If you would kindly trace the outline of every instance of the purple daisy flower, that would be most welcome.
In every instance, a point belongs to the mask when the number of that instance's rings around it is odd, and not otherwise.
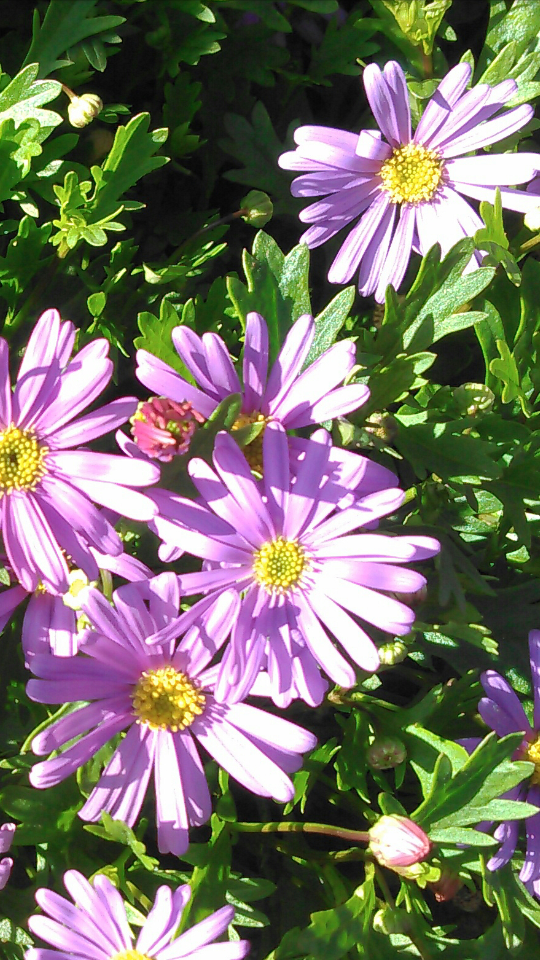
[[[103,810],[131,825],[135,823],[154,769],[159,851],[180,855],[188,848],[188,826],[205,824],[211,813],[210,795],[195,741],[238,781],[254,793],[284,802],[294,797],[294,788],[288,774],[301,768],[301,754],[316,746],[316,738],[303,728],[247,704],[218,704],[212,694],[217,668],[208,666],[221,633],[229,633],[238,608],[235,595],[224,595],[206,619],[194,627],[177,648],[174,641],[178,636],[179,589],[177,576],[168,572],[147,581],[121,587],[114,594],[115,608],[96,590],[89,589],[83,608],[94,629],[89,629],[80,654],[70,659],[38,654],[32,658],[31,669],[38,678],[28,681],[28,697],[41,703],[92,701],[52,724],[32,741],[33,752],[43,755],[57,750],[76,737],[83,736],[56,757],[34,765],[29,778],[34,787],[45,788],[59,783],[91,758],[97,750],[122,730],[129,729],[80,813],[82,820],[98,821]]]
[[[5,823],[0,828],[0,855],[7,853],[10,849],[12,844],[16,827],[15,823]],[[0,861],[0,891],[5,887],[9,879],[13,865],[13,860],[8,857],[3,857]]]
[[[356,682],[355,671],[338,650],[329,636],[336,638],[354,662],[369,672],[378,669],[378,650],[356,617],[396,636],[408,633],[415,617],[413,611],[386,592],[415,593],[427,582],[421,574],[400,565],[436,555],[440,543],[429,537],[409,535],[394,537],[368,533],[347,536],[352,531],[370,524],[400,507],[405,494],[394,486],[361,496],[357,487],[366,463],[359,456],[356,479],[349,470],[349,489],[330,481],[333,449],[326,430],[315,431],[303,457],[291,472],[287,437],[283,425],[272,421],[266,428],[263,444],[264,467],[262,483],[255,481],[247,461],[229,434],[221,432],[216,438],[213,457],[215,471],[202,459],[192,458],[187,469],[203,501],[198,503],[176,496],[174,521],[157,517],[154,522],[162,539],[208,561],[203,571],[180,576],[182,592],[209,594],[181,618],[185,626],[225,591],[235,590],[242,598],[229,645],[220,664],[216,696],[221,700],[242,699],[250,690],[261,668],[268,669],[276,703],[289,689],[293,679],[307,691],[307,702],[317,702],[321,690],[309,688],[318,681],[318,665],[338,684],[348,688]],[[342,500],[354,490],[353,504],[345,506]]]
[[[244,940],[216,943],[211,943],[225,932],[234,915],[234,907],[224,906],[175,938],[183,911],[191,895],[191,888],[186,883],[173,891],[167,886],[159,887],[152,907],[136,940],[127,919],[124,901],[116,888],[106,876],[98,872],[90,883],[79,871],[69,870],[64,874],[63,883],[73,902],[44,887],[36,891],[36,900],[44,914],[29,916],[28,925],[33,934],[52,946],[53,950],[34,947],[25,951],[25,960],[68,960],[75,957],[79,960],[154,960],[236,960],[242,960],[249,951],[250,943]]]
[[[241,427],[254,422],[280,421],[288,430],[315,424],[341,416],[356,409],[368,399],[369,391],[365,385],[357,384],[338,387],[349,374],[355,363],[355,346],[350,340],[338,341],[302,372],[315,335],[315,325],[312,316],[303,315],[291,327],[275,363],[268,373],[269,342],[266,322],[260,314],[251,311],[247,317],[243,358],[243,387],[231,359],[226,344],[216,333],[205,333],[201,338],[187,326],[176,327],[172,333],[173,343],[181,359],[200,387],[190,384],[168,365],[145,350],[137,350],[137,378],[154,393],[163,394],[177,402],[189,401],[198,413],[207,419],[223,399],[234,393],[242,393],[241,415],[236,426]]]
[[[0,337],[0,525],[10,565],[24,589],[32,593],[40,583],[51,593],[65,593],[68,589],[67,553],[81,570],[95,569],[90,546],[104,554],[119,555],[123,549],[118,534],[92,500],[125,516],[143,521],[151,519],[157,509],[152,499],[132,489],[157,482],[160,468],[148,462],[127,460],[122,456],[93,452],[81,446],[121,425],[137,410],[136,398],[120,398],[76,420],[79,413],[97,398],[112,378],[113,365],[108,356],[109,344],[104,338],[88,344],[70,360],[76,333],[72,322],[62,322],[56,309],[47,311],[40,317],[28,342],[13,394],[10,386],[8,344]]]
[[[413,249],[424,255],[437,242],[446,254],[461,238],[472,236],[484,224],[463,196],[494,202],[496,186],[501,187],[502,206],[527,213],[538,201],[525,191],[509,189],[507,185],[529,182],[540,168],[540,156],[529,152],[498,155],[462,156],[502,140],[524,126],[533,116],[533,107],[525,104],[495,116],[517,91],[516,80],[508,79],[494,87],[483,83],[465,92],[473,70],[464,62],[450,70],[431,98],[413,136],[405,75],[399,64],[391,60],[382,70],[374,63],[365,68],[363,78],[366,95],[380,130],[362,130],[359,134],[323,126],[302,126],[295,131],[296,150],[282,154],[278,161],[282,168],[303,173],[290,186],[295,197],[325,197],[304,209],[299,218],[311,225],[300,240],[314,249],[360,217],[342,245],[329,270],[328,279],[336,283],[348,283],[359,269],[358,288],[364,297],[374,293],[376,301],[383,302],[388,283],[398,288],[403,278]],[[468,269],[477,266],[474,257]]]
[[[525,801],[540,808],[540,630],[534,630],[529,633],[529,646],[534,702],[533,727],[529,722],[519,698],[504,677],[493,670],[484,671],[480,679],[487,696],[479,701],[478,710],[484,722],[502,737],[514,732],[523,732],[524,740],[514,756],[514,760],[528,760],[536,766],[529,782],[524,781],[503,795],[508,799]],[[540,896],[540,812],[525,819],[527,842],[525,859],[520,875],[521,880],[532,890]],[[502,843],[497,853],[488,861],[488,868],[494,871],[508,863],[515,852],[519,833],[519,821],[506,821],[498,826],[494,833],[495,838]],[[463,744],[469,748],[475,748],[480,741],[472,738]]]

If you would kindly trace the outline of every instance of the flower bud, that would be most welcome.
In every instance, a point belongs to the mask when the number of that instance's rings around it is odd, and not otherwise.
[[[430,852],[432,845],[427,835],[418,824],[406,817],[398,815],[385,815],[380,818],[368,832],[370,841],[369,850],[381,866],[392,868],[397,867],[408,867],[422,862]]]
[[[540,231],[540,205],[527,212],[524,217],[524,223],[526,227],[530,230],[534,232]]]
[[[147,401],[141,403],[131,420],[133,437],[140,449],[148,456],[168,463],[176,456],[187,452],[193,435],[198,426],[203,423],[205,418],[194,409],[189,401],[177,402],[164,397],[152,397]]]
[[[407,925],[407,917],[402,915],[404,911],[386,906],[376,911],[372,921],[373,928],[376,932],[386,934],[396,934],[403,933],[404,929]]]
[[[450,900],[454,898],[459,890],[463,887],[463,882],[457,873],[451,870],[443,869],[439,880],[427,884],[428,888],[432,891],[436,900],[442,902]]]
[[[103,108],[103,103],[100,97],[94,94],[87,93],[80,96],[73,96],[70,100],[68,107],[68,118],[71,125],[77,128],[83,128],[89,124],[95,117],[97,117]]]
[[[11,846],[16,828],[16,825],[12,823],[5,823],[0,828],[0,855],[8,852]],[[0,860],[0,891],[4,888],[9,878],[13,864],[13,859],[5,857]]]
[[[252,190],[248,194],[241,202],[241,207],[243,210],[242,219],[254,227],[261,228],[272,218],[273,212],[273,204],[268,195],[262,191],[256,190]]]
[[[473,417],[477,416],[482,413],[488,413],[493,406],[496,397],[490,388],[483,384],[469,382],[457,387],[453,390],[453,398],[461,414]]]
[[[408,655],[408,646],[400,640],[396,640],[383,645],[379,649],[379,656],[381,665],[386,666],[393,666],[405,660]]]
[[[406,749],[403,743],[399,739],[387,736],[381,737],[375,739],[367,750],[366,757],[368,764],[375,769],[380,770],[384,770],[394,768],[398,766],[406,759]]]

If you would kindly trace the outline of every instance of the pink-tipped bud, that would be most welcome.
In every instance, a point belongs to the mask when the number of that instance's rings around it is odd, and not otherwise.
[[[5,823],[0,828],[0,855],[8,852],[11,846],[16,828],[16,825],[12,823]],[[13,864],[13,860],[5,856],[0,862],[0,891],[4,888],[9,878]]]
[[[413,821],[406,817],[398,815],[388,815],[380,818],[368,832],[370,841],[369,850],[381,866],[392,868],[397,867],[407,867],[422,862],[430,852],[432,845],[426,833]]]
[[[392,769],[400,765],[406,758],[406,749],[404,745],[399,739],[388,737],[384,737],[376,738],[367,750],[366,757],[368,764],[375,769],[380,770]]]
[[[131,421],[133,438],[144,454],[162,462],[169,462],[177,455],[186,453],[194,433],[198,426],[206,419],[194,409],[189,401],[179,403],[163,397],[153,397],[141,403]]]

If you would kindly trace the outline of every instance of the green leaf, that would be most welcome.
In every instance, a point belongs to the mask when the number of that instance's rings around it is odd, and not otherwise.
[[[399,413],[397,417],[398,429],[394,442],[398,450],[412,465],[418,476],[423,479],[430,473],[434,473],[443,480],[464,477],[470,478],[469,482],[477,482],[480,477],[495,479],[501,476],[501,468],[493,459],[495,445],[468,435],[454,435],[452,425],[445,423],[412,424],[406,427],[399,423]]]
[[[495,838],[488,834],[472,829],[464,827],[453,827],[441,828],[438,824],[437,827],[432,827],[429,832],[429,836],[432,841],[436,843],[447,844],[463,844],[475,847],[486,847],[495,846],[499,843]]]
[[[365,801],[369,803],[369,795],[366,780],[367,765],[366,756],[370,738],[370,728],[367,715],[361,710],[353,710],[345,722],[338,714],[336,718],[344,728],[342,745],[334,765],[336,770],[338,790],[346,791],[354,788]]]
[[[486,67],[490,64],[505,45],[512,41],[518,54],[524,51],[529,43],[537,38],[540,28],[540,9],[536,4],[532,4],[527,0],[515,0],[509,10],[502,0],[492,0],[490,7],[490,20],[485,43],[478,62],[478,71],[483,73]]]
[[[528,416],[531,411],[527,398],[522,388],[520,376],[516,361],[507,344],[504,340],[497,340],[496,345],[500,355],[500,359],[495,359],[490,362],[489,369],[492,374],[504,383],[504,387],[502,393],[502,399],[503,403],[509,403],[516,399],[519,399],[524,413]]]
[[[373,881],[367,880],[355,890],[351,898],[333,909],[312,913],[310,925],[303,930],[293,929],[287,933],[274,953],[275,960],[287,960],[294,957],[309,957],[318,960],[338,960],[355,947],[356,943],[361,943],[363,934],[374,904]]]
[[[70,831],[83,801],[72,777],[68,780],[41,793],[30,787],[9,785],[0,791],[0,807],[6,815],[20,821],[14,839],[14,844],[29,845],[50,842],[58,843],[60,838]]]
[[[498,740],[495,733],[490,733],[479,745],[455,775],[449,778],[446,772],[450,766],[448,759],[442,755],[436,766],[434,773],[434,781],[429,795],[415,812],[412,817],[425,829],[449,816],[473,800],[478,793],[486,778],[502,761],[508,758],[521,741],[523,734],[511,734]],[[437,789],[437,778],[444,785],[444,789]],[[441,764],[441,772],[437,773],[437,768]]]
[[[322,311],[314,318],[315,326],[315,335],[305,364],[307,367],[333,345],[339,332],[345,323],[348,317],[355,298],[356,288],[352,286],[346,288],[338,293]]]
[[[119,843],[129,848],[146,869],[152,871],[159,865],[159,861],[152,857],[146,855],[146,847],[136,836],[132,829],[124,822],[118,819],[114,819],[104,810],[101,815],[101,826],[95,825],[85,825],[83,829],[101,838]]]
[[[181,931],[204,919],[211,913],[222,906],[225,899],[229,879],[231,856],[231,845],[229,829],[228,825],[213,814],[211,820],[212,836],[207,845],[209,855],[207,861],[204,865],[195,867],[191,880],[192,896],[182,915]]]
[[[68,3],[63,0],[50,0],[44,19],[41,25],[37,8],[34,12],[33,34],[31,46],[25,59],[25,64],[39,62],[39,76],[45,77],[55,70],[65,65],[66,61],[57,59],[60,55],[83,40],[112,30],[125,21],[124,17],[114,15],[90,17],[98,0],[72,0]]]
[[[9,119],[13,120],[16,128],[29,119],[36,119],[40,126],[48,132],[62,122],[62,117],[54,111],[41,109],[42,105],[55,99],[61,93],[61,84],[55,80],[37,80],[38,72],[38,64],[31,63],[20,71],[0,93],[0,122]]]
[[[277,199],[276,214],[291,207],[289,184],[277,165],[278,156],[285,151],[285,147],[277,136],[268,112],[262,102],[257,101],[251,115],[251,123],[244,117],[234,113],[225,113],[224,124],[229,139],[218,140],[218,144],[224,152],[238,160],[242,165],[242,169],[227,171],[224,175],[228,180],[246,185],[267,192],[273,200]]]
[[[136,349],[144,349],[169,365],[185,379],[193,384],[193,378],[181,360],[173,345],[171,335],[174,328],[180,325],[181,321],[175,308],[170,301],[165,298],[160,303],[159,317],[148,311],[144,311],[138,314],[137,321],[142,336],[134,338],[134,345]]]
[[[310,793],[327,765],[339,749],[336,738],[332,738],[324,744],[316,747],[304,761],[302,768],[292,777],[295,789],[294,798],[284,808],[283,815],[287,816],[299,802],[302,814]]]
[[[149,132],[150,114],[140,113],[131,119],[128,124],[117,128],[112,148],[101,167],[95,166],[91,169],[96,185],[94,196],[88,205],[92,222],[105,218],[118,210],[119,203],[125,192],[137,183],[142,177],[159,168],[168,162],[168,157],[155,155],[167,138],[167,128],[159,129]]]

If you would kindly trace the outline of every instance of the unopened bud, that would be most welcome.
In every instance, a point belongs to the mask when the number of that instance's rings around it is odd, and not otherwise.
[[[461,385],[453,390],[453,398],[459,410],[460,414],[475,417],[482,413],[488,413],[493,406],[495,400],[495,396],[492,390],[484,384],[481,384],[469,382]]]
[[[381,440],[388,443],[392,442],[396,435],[398,427],[397,422],[394,417],[386,413],[374,412],[369,415],[369,419],[364,425],[364,429],[369,433]]]
[[[534,232],[540,231],[540,205],[527,212],[524,217],[524,223],[526,227],[530,230]]]
[[[405,760],[407,755],[405,745],[398,739],[387,736],[385,737],[376,738],[367,750],[366,757],[368,764],[375,769],[380,770],[392,769],[398,766]]]
[[[87,93],[80,96],[76,96],[72,97],[68,106],[68,118],[71,125],[77,128],[83,128],[89,124],[95,117],[97,117],[103,108],[103,103],[100,97],[94,94]]]
[[[446,869],[442,869],[440,878],[436,882],[432,882],[427,885],[434,895],[435,899],[439,902],[443,902],[453,899],[464,884],[458,874],[453,871]]]
[[[427,835],[418,824],[406,817],[398,815],[385,815],[380,818],[368,832],[370,842],[369,850],[381,866],[392,868],[409,867],[421,863],[430,853],[432,845]]]
[[[386,934],[398,934],[403,932],[407,925],[407,917],[403,915],[403,911],[387,906],[379,909],[374,915],[372,923],[373,928],[376,932]]]
[[[273,204],[268,195],[262,191],[256,190],[252,190],[248,194],[241,202],[242,214],[242,219],[254,227],[261,228],[272,218],[273,212]]]
[[[402,640],[396,640],[381,646],[378,651],[381,665],[386,666],[393,666],[405,660],[408,655],[408,647]]]

